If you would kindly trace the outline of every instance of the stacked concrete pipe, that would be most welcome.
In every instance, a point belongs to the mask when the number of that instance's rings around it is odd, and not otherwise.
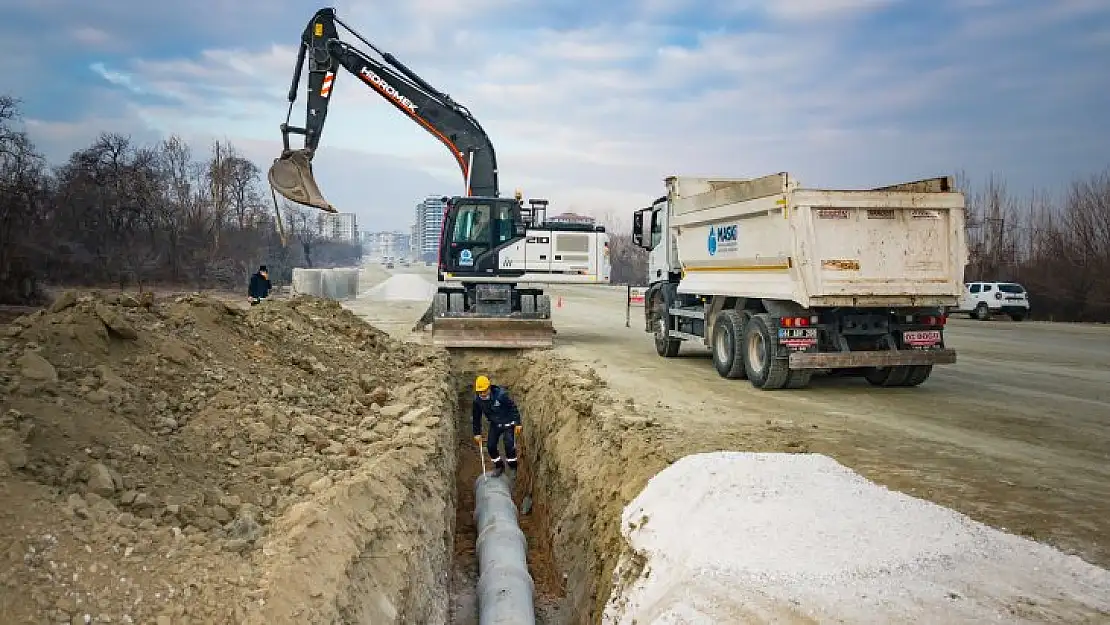
[[[513,501],[511,483],[506,475],[495,478],[488,474],[477,478],[475,515],[477,528],[477,539],[476,543],[479,571],[477,594],[480,625],[535,625],[533,598],[534,584],[527,567],[527,539],[518,524],[516,506]]]

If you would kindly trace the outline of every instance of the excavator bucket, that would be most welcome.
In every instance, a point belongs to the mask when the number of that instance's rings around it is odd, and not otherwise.
[[[268,178],[271,185],[282,196],[294,202],[313,207],[332,213],[338,213],[337,209],[325,200],[314,178],[308,151],[304,150],[291,150],[274,161],[268,173]]]
[[[552,347],[554,334],[552,319],[530,319],[495,317],[436,317],[432,324],[432,343],[437,346],[460,348],[523,349]]]

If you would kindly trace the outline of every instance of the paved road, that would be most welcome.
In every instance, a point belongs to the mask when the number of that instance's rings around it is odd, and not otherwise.
[[[663,443],[676,458],[687,453],[717,449],[808,451],[828,454],[879,483],[954,508],[988,524],[1042,540],[1103,566],[1110,566],[1110,327],[1000,321],[980,322],[953,318],[948,331],[949,342],[959,353],[959,363],[939,368],[921,388],[877,390],[862,379],[815,378],[809,389],[763,392],[742,381],[719,378],[704,348],[685,344],[679,359],[660,359],[634,308],[629,328],[625,327],[624,289],[604,287],[559,287],[553,290],[558,353],[596,367],[615,389],[631,397],[674,427],[677,433]],[[404,334],[425,307],[419,303],[384,306],[359,301],[351,307],[395,333]]]

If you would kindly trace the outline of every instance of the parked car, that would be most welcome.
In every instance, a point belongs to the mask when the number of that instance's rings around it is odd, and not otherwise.
[[[965,284],[965,291],[955,312],[966,313],[972,318],[985,321],[995,314],[1006,314],[1015,321],[1021,321],[1028,317],[1031,307],[1027,292],[1022,285],[1011,282],[972,282]]]

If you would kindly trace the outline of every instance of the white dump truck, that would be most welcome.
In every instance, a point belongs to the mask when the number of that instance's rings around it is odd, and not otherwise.
[[[918,386],[930,376],[934,365],[955,363],[955,351],[945,346],[946,307],[957,305],[963,290],[963,275],[967,257],[963,195],[953,189],[952,178],[935,178],[868,190],[803,189],[787,172],[751,179],[666,178],[666,194],[634,214],[633,237],[637,245],[649,250],[648,289],[644,295],[645,331],[653,333],[658,355],[675,358],[683,341],[697,341],[709,349],[717,372],[725,378],[744,379],[760,389],[802,388],[815,372],[863,376],[875,386]]]

